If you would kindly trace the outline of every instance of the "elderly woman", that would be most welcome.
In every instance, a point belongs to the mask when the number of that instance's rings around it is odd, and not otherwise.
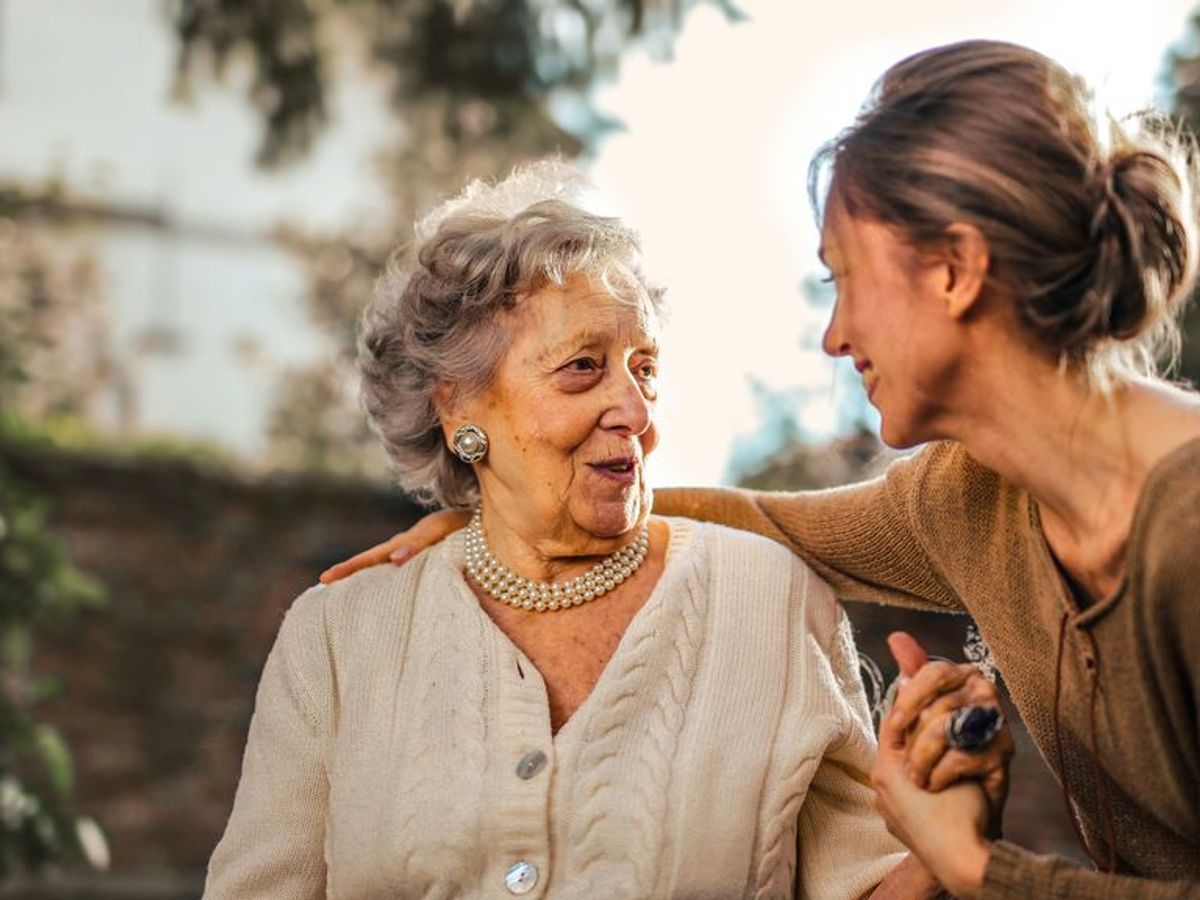
[[[561,167],[545,165],[521,171],[493,189],[476,185],[426,220],[411,267],[387,273],[365,318],[360,351],[367,409],[408,490],[456,509],[475,509],[468,528],[399,569],[378,568],[304,594],[288,613],[264,670],[232,816],[210,863],[206,898],[530,896],[647,898],[860,897],[900,863],[899,847],[873,812],[868,778],[875,746],[849,628],[828,587],[787,550],[763,538],[691,521],[652,519],[644,465],[656,445],[659,292],[645,283],[631,231],[563,200],[574,189]],[[933,882],[916,865],[901,865],[885,885],[908,897],[932,892]]]

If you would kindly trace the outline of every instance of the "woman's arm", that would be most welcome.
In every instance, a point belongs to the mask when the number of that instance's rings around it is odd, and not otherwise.
[[[331,683],[320,659],[325,645],[319,599],[310,592],[296,601],[286,618],[263,670],[233,809],[223,836],[211,858],[203,897],[207,900],[314,900],[326,895],[325,824],[329,785],[323,759],[330,718]]]
[[[977,895],[982,900],[1023,900],[1030,897],[1053,897],[1071,900],[1090,900],[1094,898],[1112,898],[1116,900],[1200,900],[1200,884],[1193,882],[1153,880],[1098,872],[1072,864],[1058,857],[1036,854],[1003,841],[995,841],[990,846],[990,853],[981,889]]]
[[[808,563],[844,599],[864,599],[889,604],[944,611],[963,611],[960,602],[944,581],[923,542],[922,509],[941,515],[937,499],[927,495],[931,481],[935,490],[957,462],[950,445],[932,445],[912,457],[893,462],[883,476],[859,484],[819,491],[789,492],[763,492],[726,488],[685,488],[656,490],[654,512],[715,522],[743,530],[752,531],[782,543]],[[940,471],[928,472],[935,465]]]
[[[755,532],[782,543],[801,557],[845,599],[859,599],[940,611],[963,611],[959,600],[944,581],[921,539],[923,510],[942,515],[937,498],[924,496],[926,480],[936,485],[957,467],[957,459],[946,445],[934,445],[911,458],[895,461],[882,477],[859,484],[822,491],[769,493],[726,488],[672,488],[656,490],[654,508],[656,514],[692,518]],[[466,514],[441,510],[425,517],[411,528],[328,569],[321,576],[322,583],[335,581],[365,567],[391,562],[401,563],[466,524]],[[932,457],[941,469],[930,479],[925,478]]]

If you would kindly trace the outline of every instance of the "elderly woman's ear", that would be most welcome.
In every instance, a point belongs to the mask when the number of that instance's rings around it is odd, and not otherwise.
[[[471,464],[481,461],[486,457],[489,447],[489,440],[486,430],[471,414],[470,405],[463,403],[451,384],[438,384],[433,393],[433,404],[440,420],[445,443],[449,450],[464,463]]]

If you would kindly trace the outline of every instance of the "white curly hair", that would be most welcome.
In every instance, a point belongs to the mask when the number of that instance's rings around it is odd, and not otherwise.
[[[568,278],[582,275],[599,280],[611,294],[661,312],[663,291],[644,277],[637,234],[617,219],[588,211],[595,198],[591,184],[578,170],[556,159],[524,165],[496,185],[474,180],[458,195],[435,208],[417,223],[413,250],[393,255],[362,318],[358,355],[364,407],[394,464],[401,486],[421,501],[463,509],[478,503],[478,485],[473,468],[457,459],[447,448],[434,398],[438,386],[448,386],[459,396],[470,396],[490,383],[511,339],[498,314],[547,284],[563,285]]]

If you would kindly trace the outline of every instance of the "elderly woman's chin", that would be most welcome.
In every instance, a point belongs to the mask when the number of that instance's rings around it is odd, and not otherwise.
[[[607,539],[627,537],[644,523],[649,517],[652,506],[652,491],[642,480],[643,474],[638,471],[636,480],[622,490],[603,483],[590,485],[583,491],[578,491],[569,503],[571,515],[577,526],[594,538]],[[594,476],[588,480],[593,481],[604,476]]]

